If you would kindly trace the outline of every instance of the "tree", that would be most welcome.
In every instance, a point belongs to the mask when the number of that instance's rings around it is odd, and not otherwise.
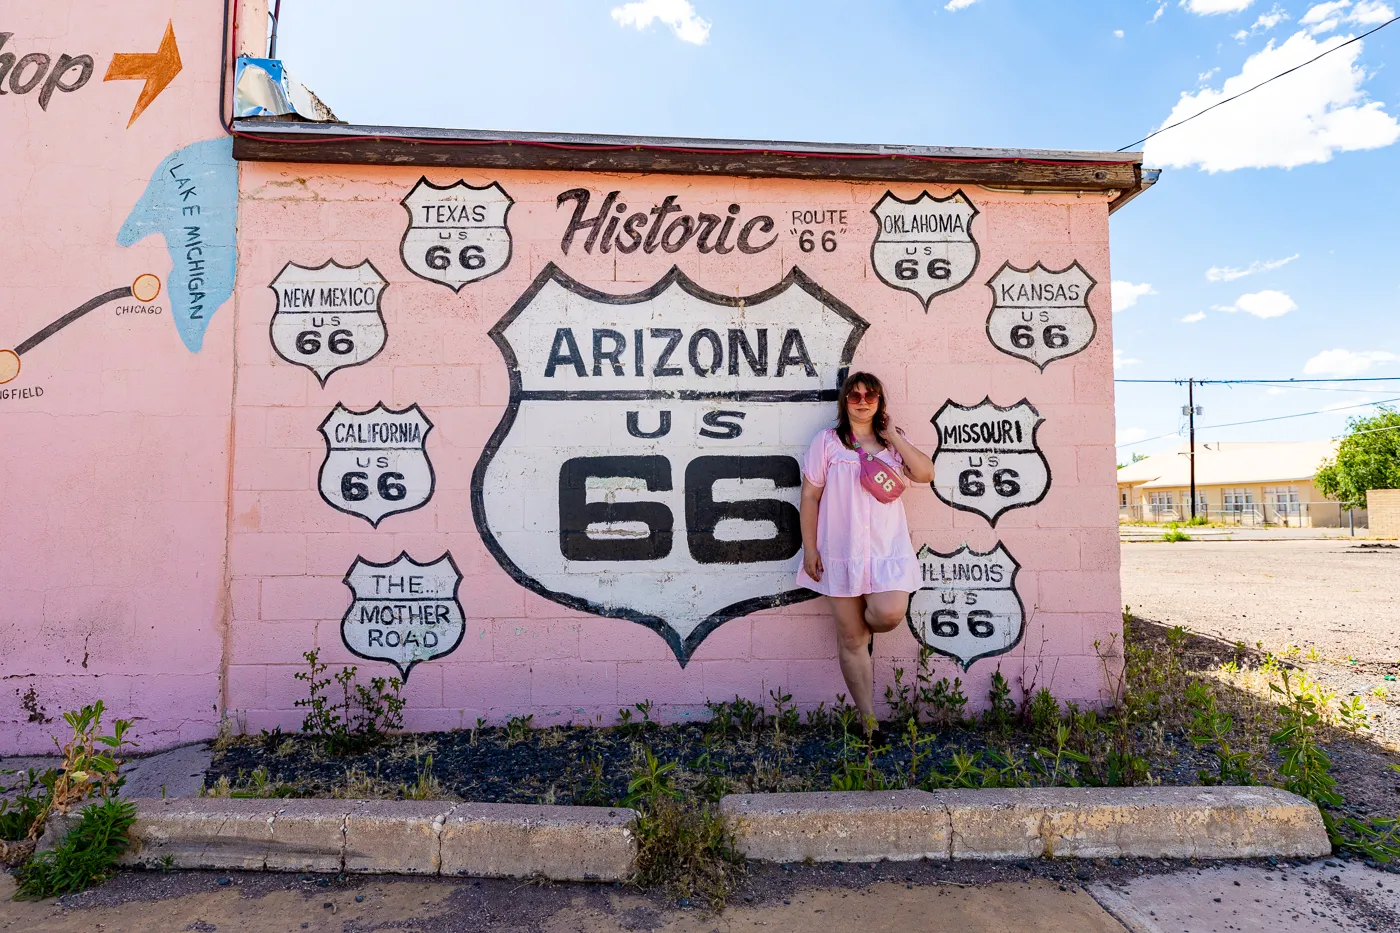
[[[1367,490],[1400,488],[1400,412],[1393,407],[1383,405],[1375,415],[1351,418],[1348,422],[1348,433],[1342,440],[1335,458],[1322,462],[1314,483],[1324,495],[1339,500],[1344,508],[1365,508]]]

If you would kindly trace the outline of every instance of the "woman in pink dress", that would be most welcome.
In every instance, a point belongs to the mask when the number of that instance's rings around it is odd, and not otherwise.
[[[873,454],[917,484],[933,481],[933,461],[904,438],[889,416],[880,380],[871,374],[857,371],[846,378],[841,389],[836,427],[825,429],[813,440],[804,458],[800,516],[803,545],[803,564],[797,575],[798,584],[827,596],[836,621],[840,667],[852,698],[870,729],[874,722],[872,671],[873,634],[891,631],[905,620],[910,594],[919,588],[918,567],[901,499],[883,504],[861,485],[860,452]]]

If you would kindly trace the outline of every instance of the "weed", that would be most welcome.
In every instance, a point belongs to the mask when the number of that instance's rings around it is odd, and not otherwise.
[[[400,796],[406,800],[431,800],[443,797],[443,787],[433,772],[433,756],[428,753],[421,766],[416,781],[411,785],[400,785]]]
[[[904,723],[918,720],[920,713],[920,696],[915,684],[907,684],[903,682],[905,672],[902,667],[896,667],[893,673],[894,683],[886,686],[885,697],[892,722],[902,727]]]
[[[998,667],[993,674],[988,695],[989,705],[983,714],[984,725],[999,734],[1004,734],[1011,726],[1016,708],[1011,698],[1010,686]]]
[[[1234,725],[1233,718],[1218,709],[1215,695],[1206,683],[1198,681],[1187,686],[1185,701],[1195,712],[1187,736],[1196,747],[1212,746],[1216,757],[1217,773],[1213,776],[1203,769],[1197,771],[1200,782],[1206,785],[1251,785],[1257,783],[1252,764],[1252,756],[1248,750],[1240,751],[1233,748],[1230,738]]]
[[[1180,530],[1176,522],[1168,525],[1168,529],[1162,536],[1161,540],[1168,543],[1185,542],[1192,540],[1190,535]]]
[[[0,786],[0,842],[18,842],[29,838],[31,830],[46,812],[52,797],[51,789],[58,776],[58,771],[51,769],[41,772],[30,769],[24,772],[9,770],[0,772],[0,776],[19,775],[18,782],[8,786]]]
[[[1032,765],[1041,775],[1048,786],[1080,786],[1077,767],[1090,763],[1090,756],[1074,750],[1069,747],[1071,732],[1070,726],[1064,723],[1057,723],[1054,728],[1055,749],[1051,750],[1043,746],[1039,747],[1032,757]]]
[[[792,695],[779,688],[768,693],[774,704],[774,734],[779,738],[785,735],[792,736],[797,730],[800,725],[800,714],[792,703]]]
[[[39,853],[19,869],[17,899],[40,899],[80,891],[108,876],[130,844],[128,832],[136,818],[136,806],[128,801],[109,797],[85,807],[77,824],[54,849]]]
[[[508,718],[506,726],[506,735],[507,745],[514,745],[529,740],[533,732],[533,714],[523,716],[515,716]]]
[[[964,710],[969,700],[964,693],[960,677],[954,679],[951,684],[946,677],[934,683],[927,697],[927,704],[930,708],[934,724],[945,726],[962,725],[964,718]]]
[[[401,698],[402,680],[373,677],[368,686],[358,683],[356,666],[345,667],[337,674],[327,677],[328,666],[319,661],[319,649],[302,653],[309,670],[296,672],[293,676],[308,685],[309,697],[296,700],[295,706],[308,708],[301,730],[314,736],[327,754],[338,756],[357,753],[379,744],[388,733],[402,728],[405,701]],[[326,692],[333,682],[340,688],[341,699],[337,702]]]
[[[1025,720],[1032,733],[1038,737],[1047,738],[1053,734],[1061,719],[1060,705],[1048,688],[1043,687],[1035,692],[1026,710]]]

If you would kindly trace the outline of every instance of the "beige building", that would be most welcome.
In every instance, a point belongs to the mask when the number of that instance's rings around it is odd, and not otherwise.
[[[1335,456],[1338,444],[1335,440],[1292,442],[1198,442],[1196,449],[1196,513],[1215,521],[1242,524],[1333,527],[1347,524],[1350,517],[1362,525],[1366,512],[1358,509],[1353,517],[1336,502],[1325,497],[1312,482],[1322,462]],[[1160,452],[1119,469],[1117,477],[1121,521],[1168,522],[1187,520],[1191,517],[1189,447],[1184,444],[1177,448]]]

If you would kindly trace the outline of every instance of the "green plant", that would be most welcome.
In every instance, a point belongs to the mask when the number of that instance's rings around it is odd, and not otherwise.
[[[1038,748],[1032,758],[1032,765],[1042,776],[1047,786],[1080,786],[1077,766],[1090,763],[1090,756],[1070,748],[1071,727],[1064,723],[1057,723],[1054,728],[1054,738],[1055,746],[1053,750],[1043,746]]]
[[[319,660],[319,649],[302,653],[309,670],[296,672],[293,677],[308,684],[308,697],[296,700],[294,705],[308,709],[301,729],[318,740],[327,754],[339,756],[361,752],[381,742],[388,733],[402,728],[405,702],[401,697],[402,681],[396,678],[373,677],[368,686],[358,682],[356,666],[345,667],[337,674],[327,677],[328,666]],[[333,682],[340,688],[340,700],[335,700],[327,691]]]
[[[1184,700],[1194,712],[1187,736],[1196,747],[1212,747],[1216,758],[1217,772],[1214,776],[1202,769],[1197,772],[1200,782],[1206,785],[1251,785],[1257,783],[1252,764],[1252,756],[1248,750],[1236,750],[1230,739],[1234,726],[1233,718],[1218,709],[1215,695],[1207,684],[1197,681],[1187,687]]]
[[[800,714],[792,703],[792,695],[781,688],[768,693],[774,704],[774,731],[776,736],[780,738],[785,735],[792,736],[800,725]]]
[[[401,784],[400,789],[400,796],[406,800],[431,800],[441,798],[443,794],[443,788],[433,771],[433,754],[428,754],[421,764],[415,783],[411,785]]]
[[[1338,499],[1342,508],[1365,508],[1367,490],[1400,488],[1400,429],[1400,412],[1392,406],[1379,406],[1374,414],[1348,419],[1348,432],[1339,445],[1335,458],[1323,462],[1315,476],[1316,487],[1327,497]]]
[[[131,802],[109,797],[84,808],[78,823],[54,849],[38,853],[20,868],[18,875],[18,898],[39,899],[80,891],[108,876],[114,869],[118,860],[129,846],[128,832],[136,818],[136,807]]]
[[[1178,524],[1174,522],[1168,525],[1168,529],[1162,536],[1161,540],[1169,543],[1184,542],[1192,540],[1190,535],[1180,530]]]
[[[877,746],[868,736],[874,728],[867,728],[864,733],[849,736],[846,747],[831,778],[831,789],[835,791],[871,791],[888,789],[893,785],[876,764],[875,757],[889,751],[888,746]]]
[[[968,699],[964,693],[960,676],[950,683],[946,677],[933,684],[926,701],[932,713],[933,720],[937,725],[949,726],[962,724]]]
[[[988,697],[989,705],[983,714],[983,721],[987,727],[1000,734],[1004,734],[1011,726],[1016,708],[1015,704],[1012,700],[1010,686],[998,667],[992,676]]]
[[[890,721],[900,726],[909,721],[918,721],[920,714],[920,696],[915,684],[907,684],[903,682],[905,670],[898,666],[894,671],[894,683],[886,686],[885,699],[890,711]]]
[[[0,842],[18,842],[29,838],[31,830],[46,812],[52,797],[51,789],[58,776],[57,770],[51,769],[41,772],[31,769],[24,772],[10,770],[0,771],[0,776],[19,775],[18,783],[7,786],[0,786]]]
[[[1186,524],[1189,526],[1208,526],[1210,522],[1207,516],[1203,514],[1197,514],[1190,519]]]
[[[1060,705],[1048,688],[1043,687],[1034,693],[1027,707],[1025,717],[1027,725],[1035,736],[1047,738],[1053,734],[1061,719]]]

